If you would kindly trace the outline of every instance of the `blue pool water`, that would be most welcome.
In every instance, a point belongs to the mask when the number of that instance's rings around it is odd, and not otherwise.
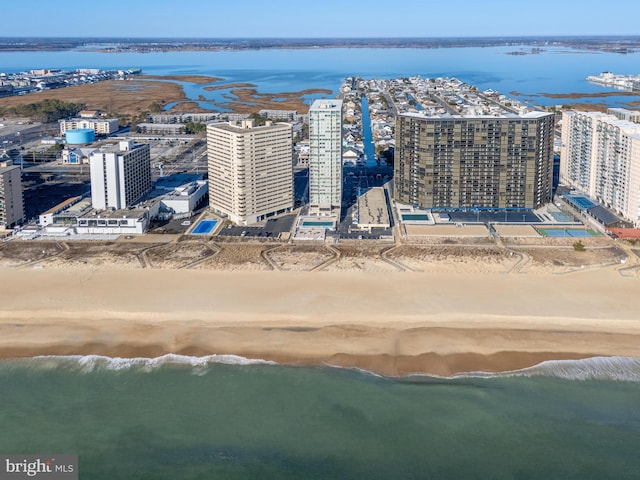
[[[428,221],[430,217],[426,214],[402,214],[402,217],[403,221]]]
[[[212,232],[218,222],[215,220],[201,220],[195,228],[192,233],[195,234],[208,234]]]
[[[330,221],[303,221],[302,226],[307,227],[333,227],[334,223]]]
[[[566,199],[577,207],[582,210],[586,210],[597,205],[593,203],[593,202],[586,197],[583,196],[565,195],[565,199]]]

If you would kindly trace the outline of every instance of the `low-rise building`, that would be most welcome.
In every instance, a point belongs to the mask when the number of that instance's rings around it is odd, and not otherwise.
[[[100,235],[118,235],[143,234],[148,231],[150,220],[158,215],[160,206],[159,201],[153,201],[135,208],[116,210],[97,211],[93,209],[89,198],[73,197],[65,201],[40,215],[39,219],[40,233],[47,236]]]
[[[201,174],[195,174],[181,173],[159,178],[155,184],[154,189],[148,198],[159,199],[161,211],[175,215],[192,213],[201,206],[208,192],[208,183]]]
[[[151,134],[158,135],[177,135],[184,134],[186,129],[185,124],[181,123],[141,123],[137,125],[137,129],[139,133]]]
[[[63,136],[67,130],[86,129],[93,129],[96,135],[109,135],[118,131],[119,127],[119,123],[118,119],[86,118],[75,118],[67,120],[60,120],[59,122],[60,132]]]

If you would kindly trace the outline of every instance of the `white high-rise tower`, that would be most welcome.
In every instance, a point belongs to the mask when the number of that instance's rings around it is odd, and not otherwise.
[[[323,100],[315,100],[309,111],[309,129],[310,141],[309,164],[309,192],[310,214],[332,214],[340,211],[342,191],[342,100]]]
[[[292,125],[285,123],[254,126],[254,121],[246,120],[237,124],[209,124],[207,128],[207,137],[209,184],[209,203],[212,210],[227,215],[230,220],[239,225],[249,225],[262,221],[271,216],[285,212],[293,208],[292,131]]]

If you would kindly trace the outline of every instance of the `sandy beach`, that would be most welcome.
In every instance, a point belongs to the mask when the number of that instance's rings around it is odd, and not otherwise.
[[[131,357],[153,357],[168,353],[191,355],[232,354],[296,365],[327,364],[362,368],[393,375],[422,372],[444,375],[473,371],[504,371],[522,368],[550,359],[575,359],[596,356],[640,356],[640,301],[637,278],[622,277],[613,267],[561,275],[513,275],[497,273],[387,272],[330,271],[310,272],[143,269],[3,268],[2,307],[0,311],[0,358],[42,355],[91,354]]]

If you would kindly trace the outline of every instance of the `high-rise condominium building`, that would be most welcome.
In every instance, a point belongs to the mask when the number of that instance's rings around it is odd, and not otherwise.
[[[122,141],[117,144],[101,148],[91,153],[90,158],[91,188],[93,208],[100,210],[109,208],[122,209],[132,205],[151,189],[151,173],[150,148],[148,144],[136,144],[132,141]]]
[[[342,100],[315,100],[309,111],[309,135],[310,139],[309,162],[309,195],[310,213],[325,214],[330,214],[340,210],[342,193]]]
[[[0,226],[11,227],[24,218],[23,191],[21,181],[21,170],[20,166],[9,164],[6,166],[0,166]]]
[[[637,226],[640,226],[640,125],[624,120],[620,120],[614,116],[596,112],[571,112],[563,112],[562,126],[561,180],[615,210]]]
[[[397,117],[394,171],[396,201],[422,208],[444,208],[535,209],[551,201],[552,190],[554,115],[540,112],[531,112],[521,114],[507,113],[500,115],[473,116],[448,114],[427,116],[420,114],[402,114]]]
[[[208,124],[207,129],[208,173],[209,181],[209,203],[212,210],[225,215],[236,224],[247,225],[259,222],[270,216],[287,211],[293,207],[292,125],[284,123],[274,125],[269,122],[264,126],[254,126],[254,121],[246,120],[239,123],[219,124]]]

